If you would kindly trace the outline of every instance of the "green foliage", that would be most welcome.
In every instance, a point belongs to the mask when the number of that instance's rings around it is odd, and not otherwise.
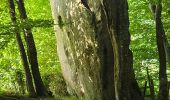
[[[61,98],[65,96],[68,96],[67,89],[66,85],[61,73],[57,73],[59,74],[50,75],[50,82],[49,80],[50,84],[49,82],[49,88],[52,92],[54,94],[55,98]]]
[[[25,86],[24,75],[23,71],[19,69],[20,70],[16,70],[15,73],[15,81],[17,82],[18,88],[18,92],[22,94],[25,94]]]
[[[134,62],[134,68],[137,80],[141,88],[141,90],[144,86],[144,82],[147,80],[146,67],[148,67],[150,75],[154,82],[155,87],[155,91],[157,94],[159,86],[158,78],[159,72],[158,74],[159,69],[159,65],[157,48],[156,41],[156,34],[154,18],[149,8],[149,3],[155,4],[158,3],[158,0],[149,0],[149,2],[145,0],[129,0],[129,12],[130,24],[131,42],[131,48],[133,52]],[[164,0],[163,3],[163,5],[162,20],[164,24],[164,28],[166,33],[169,39],[169,31],[170,33],[169,25],[170,21],[169,16],[167,12],[167,2],[166,4]],[[169,75],[169,67],[167,71],[168,73],[168,77]]]
[[[6,2],[4,1],[6,0],[2,0],[2,2],[0,4],[0,48],[4,48],[7,44],[8,43],[9,43],[12,37],[13,37],[9,30],[11,29],[9,27],[11,22],[10,21],[9,13],[7,12],[9,12],[7,8],[8,8],[8,6]]]
[[[70,97],[64,97],[63,100],[79,100],[79,99],[73,96],[68,96]]]
[[[26,0],[25,3],[26,9],[28,16],[29,19],[21,23],[18,19],[17,23],[20,28],[21,29],[16,29],[19,31],[17,32],[22,32],[22,27],[25,26],[28,28],[32,28],[32,30],[37,49],[39,65],[42,78],[46,86],[51,91],[52,91],[54,96],[59,97],[59,95],[63,96],[66,95],[66,86],[60,72],[61,71],[59,62],[57,57],[56,50],[56,46],[55,35],[53,29],[53,21],[52,19],[50,5],[48,0]],[[3,0],[0,4],[0,12],[2,16],[0,16],[0,48],[2,44],[3,48],[0,49],[0,91],[5,91],[11,93],[20,94],[20,90],[25,88],[25,74],[23,70],[23,67],[21,62],[17,44],[15,38],[14,30],[10,20],[8,8],[7,1]],[[16,6],[17,17],[19,20],[19,16],[17,7]],[[21,33],[23,41],[24,41],[23,34],[24,33]],[[59,92],[62,88],[63,92],[59,93]],[[54,93],[56,92],[57,94]]]

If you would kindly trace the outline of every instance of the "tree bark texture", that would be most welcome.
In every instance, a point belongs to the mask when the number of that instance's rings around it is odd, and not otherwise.
[[[35,97],[36,95],[33,84],[31,73],[30,71],[28,62],[27,57],[25,50],[20,34],[17,25],[18,27],[16,20],[15,12],[15,8],[14,1],[12,0],[8,0],[10,10],[10,14],[11,20],[14,26],[15,30],[16,38],[18,46],[19,49],[22,62],[25,72],[26,76],[26,81],[27,87],[29,94],[31,97]]]
[[[58,54],[62,68],[63,75],[69,88],[81,98],[83,98],[86,100],[142,100],[142,96],[139,89],[138,85],[136,81],[132,66],[133,64],[133,54],[129,48],[130,38],[129,29],[128,6],[126,0],[88,0],[88,2],[81,0],[51,0],[51,6],[53,14],[55,25],[56,36],[57,42],[57,48]]]
[[[115,88],[118,88],[116,89],[115,89],[117,93],[115,93],[119,100],[139,100],[143,99],[141,95],[140,90],[135,79],[135,77],[134,72],[132,67],[133,63],[133,55],[130,49],[129,50],[130,39],[129,26],[128,9],[128,5],[126,0],[104,0],[103,2],[105,10],[105,15],[108,21],[108,23],[107,25],[110,32],[110,36],[112,40],[113,52],[114,50],[115,57],[114,61],[118,60],[117,64],[115,61],[114,72],[116,80],[115,78],[114,82],[115,80]],[[115,49],[116,48],[118,49]],[[117,53],[119,54],[116,54]]]
[[[26,11],[25,9],[23,0],[17,0],[18,7],[20,14],[21,22],[23,23],[24,27],[23,27],[25,39],[27,47],[27,50],[29,62],[31,66],[32,73],[35,85],[35,89],[36,89],[37,96],[46,96],[47,94],[47,92],[42,80],[41,77],[39,70],[37,55],[36,47],[35,44],[33,36],[31,29],[31,27],[29,27],[29,24],[27,18]]]

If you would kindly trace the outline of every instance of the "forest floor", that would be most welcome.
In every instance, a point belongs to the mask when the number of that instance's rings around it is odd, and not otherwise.
[[[14,94],[0,94],[0,100],[78,100],[76,97],[70,96],[63,97],[59,98],[49,97],[40,97],[42,98],[39,97],[35,98],[31,98],[27,96],[23,96]]]
[[[0,100],[74,100],[72,99],[57,99],[52,97],[50,98],[44,98],[46,97],[42,98],[31,98],[24,96],[26,97],[22,96],[13,96],[7,95],[9,96],[5,95],[7,96],[4,95],[1,95],[0,98]]]
[[[54,98],[30,98],[26,96],[22,96],[12,95],[0,95],[0,100],[57,100]]]

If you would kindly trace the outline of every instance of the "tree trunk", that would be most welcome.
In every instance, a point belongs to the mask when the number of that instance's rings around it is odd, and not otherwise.
[[[118,100],[139,100],[143,99],[139,88],[135,79],[135,77],[133,69],[133,55],[130,49],[129,48],[130,41],[129,24],[128,11],[128,7],[127,0],[118,0],[120,1],[114,0],[104,0],[103,3],[106,19],[105,21],[107,22],[108,30],[109,33],[112,41],[112,44],[115,58],[114,56],[115,65],[114,63],[115,70],[114,72],[115,76],[115,80],[116,98]]]
[[[165,49],[166,59],[169,65],[170,65],[170,44],[168,42],[166,34],[164,37],[164,45]]]
[[[143,89],[143,94],[141,95],[145,98],[146,93],[147,89],[147,81],[145,81]]]
[[[147,72],[147,77],[149,85],[150,93],[150,100],[155,100],[154,85],[153,80],[150,76],[149,73],[148,68],[148,66],[146,70]]]
[[[166,56],[164,44],[164,39],[165,33],[163,27],[163,25],[161,19],[162,6],[160,2],[159,4],[156,5],[156,12],[155,16],[156,28],[156,35],[157,45],[159,56],[159,64],[160,62],[159,69],[159,87],[158,100],[168,100],[168,94],[169,94],[167,77],[166,70]]]
[[[130,38],[129,29],[129,24],[127,4],[127,0],[90,0],[86,2],[82,0],[78,1],[74,0],[51,0],[51,4],[55,25],[56,34],[57,42],[57,48],[58,54],[62,68],[63,75],[69,88],[71,88],[80,98],[84,98],[86,100],[142,100],[142,96],[139,89],[138,85],[136,81],[132,66],[133,64],[133,57],[132,53],[129,48]]]
[[[42,80],[40,75],[38,63],[37,57],[37,53],[34,40],[31,30],[31,27],[30,27],[28,22],[26,13],[23,0],[17,0],[18,7],[20,14],[21,22],[23,23],[24,27],[24,34],[27,46],[27,50],[29,62],[31,66],[32,73],[34,80],[36,90],[37,94],[37,96],[46,96],[47,94],[47,92]]]
[[[23,64],[26,76],[26,81],[27,87],[29,94],[31,97],[35,97],[36,95],[33,84],[32,79],[31,73],[30,71],[28,62],[25,50],[20,34],[17,25],[18,27],[16,20],[15,12],[15,8],[14,1],[12,0],[8,0],[10,13],[11,20],[14,26],[15,30],[16,38],[18,46],[19,49],[22,62],[22,64]]]

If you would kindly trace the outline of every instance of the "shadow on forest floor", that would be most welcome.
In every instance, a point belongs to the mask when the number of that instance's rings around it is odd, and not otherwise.
[[[71,96],[59,98],[49,97],[45,97],[41,98],[39,97],[35,98],[31,98],[26,96],[14,95],[9,95],[11,94],[7,95],[6,94],[4,95],[5,94],[0,94],[0,100],[79,100],[75,97]]]
[[[15,95],[0,95],[0,100],[56,100],[53,98],[30,98],[26,96],[21,96],[17,95],[19,96]]]

